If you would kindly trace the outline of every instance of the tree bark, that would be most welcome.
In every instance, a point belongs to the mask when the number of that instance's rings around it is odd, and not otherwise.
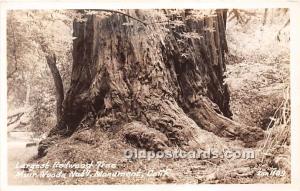
[[[268,9],[266,8],[264,11],[263,25],[264,26],[267,22]]]
[[[49,49],[47,45],[42,41],[40,44],[41,44],[41,48],[44,53],[45,53],[45,56],[47,64],[50,69],[53,79],[55,87],[56,97],[56,113],[57,123],[60,123],[61,120],[63,107],[62,106],[64,98],[64,93],[63,82],[59,71],[56,65],[57,64],[56,57],[55,53]]]
[[[12,78],[14,74],[18,71],[18,64],[17,49],[17,45],[16,41],[17,41],[16,39],[15,30],[12,30],[12,38],[13,44],[12,53],[14,61],[14,67],[13,71],[12,71],[9,73],[7,73],[7,79]],[[8,26],[12,28],[12,24],[11,24]]]
[[[73,46],[73,63],[71,84],[63,104],[64,108],[61,119],[57,126],[50,132],[49,137],[58,134],[69,135],[86,125],[98,128],[115,129],[119,132],[123,132],[124,138],[131,144],[150,150],[161,150],[175,145],[182,146],[192,145],[197,141],[195,136],[199,133],[198,129],[203,129],[231,139],[239,139],[249,144],[263,138],[263,131],[257,128],[239,124],[231,120],[231,112],[229,106],[229,93],[228,86],[224,83],[225,61],[224,55],[227,50],[225,31],[226,21],[223,10],[217,10],[214,16],[206,16],[201,19],[197,19],[191,14],[185,17],[178,17],[165,25],[155,24],[145,26],[137,22],[132,25],[123,25],[133,21],[124,15],[113,14],[109,16],[93,15],[88,15],[85,21],[74,21],[73,28],[75,40]],[[150,12],[139,10],[129,10],[130,15],[141,20],[155,20]],[[40,144],[42,154],[46,144]],[[178,25],[178,18],[181,18],[182,24]],[[164,13],[159,11],[160,17]]]

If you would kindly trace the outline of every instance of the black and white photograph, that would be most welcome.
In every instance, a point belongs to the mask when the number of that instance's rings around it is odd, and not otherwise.
[[[287,7],[231,8],[151,8],[113,9],[104,7],[75,9],[66,7],[54,9],[19,8],[5,10],[5,46],[6,60],[6,89],[7,99],[5,132],[6,158],[5,172],[8,186],[67,185],[110,185],[239,184],[292,184],[291,101],[291,40],[291,10]]]

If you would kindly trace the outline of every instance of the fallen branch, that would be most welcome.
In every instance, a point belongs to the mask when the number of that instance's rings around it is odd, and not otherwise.
[[[23,124],[23,125],[25,124],[21,122],[21,117],[25,114],[31,111],[31,108],[29,107],[25,107],[18,109],[8,114],[7,118],[8,120],[7,124],[8,130],[9,133],[11,131],[20,125]]]

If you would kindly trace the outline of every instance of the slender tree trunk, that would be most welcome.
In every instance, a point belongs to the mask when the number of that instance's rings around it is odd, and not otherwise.
[[[17,72],[18,68],[18,62],[17,49],[17,45],[16,41],[17,41],[16,37],[15,32],[14,30],[10,30],[12,31],[13,44],[13,48],[12,53],[14,61],[14,68],[12,72],[11,70],[11,72],[7,74],[7,79],[12,78],[15,73]],[[12,24],[10,24],[9,27],[13,28]]]
[[[30,104],[30,96],[31,90],[31,86],[28,82],[27,87],[26,94],[25,103],[25,107],[28,107]]]
[[[61,119],[62,115],[62,110],[63,110],[62,106],[64,98],[64,93],[63,82],[59,71],[56,64],[57,64],[56,57],[55,53],[48,48],[48,46],[43,43],[41,43],[42,50],[45,54],[46,61],[48,66],[50,69],[53,79],[55,87],[56,97],[56,113],[57,123],[59,123]]]
[[[265,25],[267,21],[268,9],[266,8],[264,12],[263,25]]]

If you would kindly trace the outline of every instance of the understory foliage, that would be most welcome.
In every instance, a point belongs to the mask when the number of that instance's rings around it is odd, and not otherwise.
[[[8,99],[8,115],[23,107],[27,107],[31,108],[30,112],[23,115],[31,119],[22,128],[41,134],[47,132],[55,123],[55,90],[52,76],[46,62],[45,53],[41,50],[41,46],[45,44],[55,53],[57,61],[57,66],[62,76],[65,88],[69,87],[72,58],[71,52],[72,40],[72,28],[73,12],[69,11],[60,11],[56,10],[50,11],[41,11],[37,10],[27,11],[17,10],[19,11],[9,11],[7,17],[7,53]]]
[[[235,17],[228,24],[227,36],[229,49],[226,81],[230,87],[231,93],[231,107],[234,115],[234,119],[243,123],[258,126],[266,130],[265,139],[261,141],[259,148],[260,157],[258,157],[262,164],[266,164],[270,167],[282,169],[289,171],[291,158],[290,147],[291,126],[290,85],[290,53],[289,44],[290,40],[289,17],[289,13],[288,9],[264,9],[259,10],[245,10],[240,14],[249,13],[256,13],[256,16],[251,16],[247,23],[238,24]],[[286,176],[281,179],[286,182]]]
[[[273,120],[270,120],[273,116],[285,97],[285,90],[289,85],[290,78],[289,73],[290,52],[289,49],[289,25],[285,25],[289,22],[289,13],[287,9],[267,9],[267,16],[265,8],[260,10],[243,10],[241,14],[245,13],[254,14],[247,23],[240,24],[236,24],[234,19],[228,23],[227,37],[229,49],[227,71],[226,75],[227,77],[226,81],[229,85],[231,93],[231,106],[236,120],[252,125],[259,126],[264,129],[268,129],[268,124]]]

